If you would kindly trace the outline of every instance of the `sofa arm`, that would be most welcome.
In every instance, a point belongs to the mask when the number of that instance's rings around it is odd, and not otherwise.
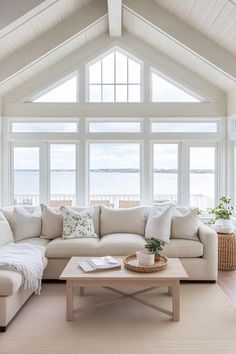
[[[0,211],[0,247],[5,245],[9,243],[10,242],[14,242],[13,234],[10,226],[8,222],[2,213]]]
[[[213,229],[206,225],[200,222],[199,225],[199,238],[200,240],[203,244],[203,258],[210,262],[217,270],[218,268],[218,236],[214,229]]]

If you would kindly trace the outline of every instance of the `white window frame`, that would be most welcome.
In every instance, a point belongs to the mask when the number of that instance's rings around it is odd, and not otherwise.
[[[124,143],[133,144],[139,144],[140,148],[139,149],[140,171],[140,181],[139,185],[140,195],[140,205],[142,205],[144,193],[144,189],[143,168],[143,156],[144,152],[143,141],[141,140],[133,139],[135,140],[125,139],[118,139],[114,140],[108,139],[93,139],[91,140],[87,140],[86,143],[86,155],[87,165],[86,172],[87,188],[86,201],[86,205],[89,205],[90,197],[90,158],[89,160],[90,154],[90,145],[93,144],[104,144],[108,143],[113,144],[120,143],[120,144]]]
[[[168,76],[162,72],[152,66],[150,68],[150,102],[159,102],[161,103],[163,101],[153,101],[153,86],[152,75],[153,73],[165,80],[171,84],[182,90],[188,94],[199,100],[200,102],[204,102],[205,101],[204,97],[195,92],[187,87],[183,84],[179,82]],[[180,102],[184,103],[186,102],[182,101]],[[172,101],[175,102],[179,102],[177,101]]]
[[[150,151],[151,165],[150,163],[151,169],[151,202],[153,205],[154,199],[154,145],[158,144],[161,145],[165,145],[163,144],[170,145],[177,145],[178,147],[177,166],[177,203],[180,203],[182,194],[181,191],[182,190],[181,185],[181,159],[182,149],[182,145],[180,141],[170,140],[171,141],[161,140],[151,140],[150,143]]]
[[[76,87],[76,101],[74,102],[79,102],[79,71],[78,69],[66,75],[65,74],[60,78],[55,79],[45,87],[44,88],[40,88],[33,93],[25,97],[24,102],[33,102],[37,99],[53,90],[54,89],[58,87],[67,81],[74,77],[76,77],[77,82]]]
[[[89,89],[90,85],[89,80],[89,67],[97,62],[102,60],[105,57],[113,52],[118,51],[122,53],[123,55],[127,56],[128,59],[131,59],[140,65],[141,67],[140,80],[141,78],[140,87],[140,102],[141,104],[144,100],[144,73],[143,75],[144,67],[144,62],[138,58],[131,54],[127,52],[118,46],[115,46],[98,56],[90,62],[86,63],[85,68],[85,98],[87,103],[94,103],[90,101]],[[114,71],[114,84],[104,84],[102,81],[102,71],[101,74],[101,83],[93,84],[96,85],[100,85],[101,87],[101,102],[96,102],[99,103],[105,103],[105,101],[103,101],[102,94],[102,86],[105,85],[114,85],[114,101],[108,103],[124,103],[122,102],[116,102],[116,86],[122,84],[117,84],[115,79],[116,77],[116,59],[113,60],[115,60]],[[132,85],[128,83],[128,65],[127,67],[127,82],[123,84],[127,86]],[[127,102],[123,102],[126,103],[131,103],[133,102],[129,102],[128,92],[128,88],[127,91]],[[140,85],[135,83],[134,85]]]

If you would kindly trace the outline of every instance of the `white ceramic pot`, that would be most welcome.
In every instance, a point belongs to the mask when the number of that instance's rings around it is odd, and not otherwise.
[[[215,224],[217,227],[229,228],[232,227],[232,221],[231,219],[225,220],[227,219],[218,219]]]
[[[139,263],[139,265],[147,266],[154,265],[155,261],[155,254],[144,250],[142,251],[137,251],[136,254],[137,259]]]

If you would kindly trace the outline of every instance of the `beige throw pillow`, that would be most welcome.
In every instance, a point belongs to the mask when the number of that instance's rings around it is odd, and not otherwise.
[[[41,237],[44,238],[51,240],[62,236],[63,228],[63,216],[61,211],[57,208],[50,207],[46,205],[42,204],[41,206],[42,212],[42,228]]]
[[[108,234],[119,233],[127,233],[138,234],[144,236],[145,234],[145,227],[148,214],[148,208],[144,207],[125,208],[117,209],[109,208],[105,206],[101,206],[100,225],[100,235],[103,236]]]
[[[19,207],[15,207],[13,211],[12,220],[12,228],[15,241],[19,241],[25,239],[35,237],[39,237],[41,233],[41,213],[38,209],[33,213],[28,212],[28,211],[23,208]]]
[[[171,223],[171,238],[179,239],[183,239],[198,240],[198,219],[197,210],[195,209],[189,209],[182,207],[177,207],[172,209],[173,211]]]
[[[151,208],[147,222],[145,230],[145,238],[148,239],[155,238],[164,241],[165,243],[169,243],[170,236],[171,232],[171,222],[172,208],[169,206],[160,206],[158,207],[156,206]]]

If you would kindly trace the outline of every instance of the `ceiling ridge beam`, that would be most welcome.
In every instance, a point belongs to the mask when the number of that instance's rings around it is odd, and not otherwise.
[[[109,31],[110,37],[121,37],[122,33],[122,0],[107,0],[108,9],[109,27]]]
[[[106,0],[100,0],[98,4],[97,0],[92,2],[45,33],[36,40],[19,49],[0,61],[0,85],[6,82],[10,78],[20,73],[25,69],[43,58],[77,37],[81,33],[89,28],[108,15],[107,12]]]
[[[151,0],[123,0],[123,7],[134,14],[159,31],[203,60],[231,79],[236,80],[236,67],[235,63],[236,61],[235,56],[209,39],[175,16]]]

